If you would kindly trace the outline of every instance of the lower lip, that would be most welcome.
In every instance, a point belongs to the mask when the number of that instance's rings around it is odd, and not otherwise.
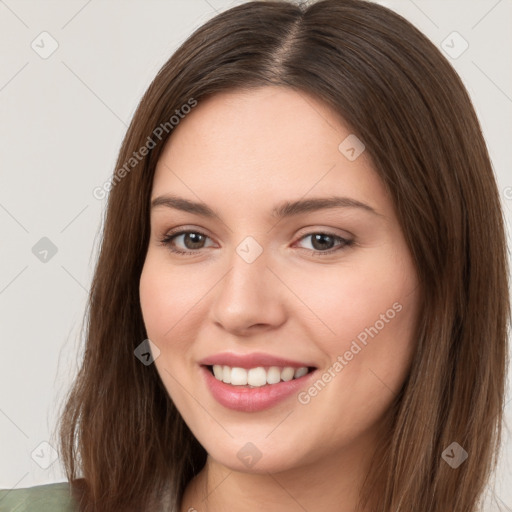
[[[241,386],[232,386],[216,379],[207,367],[201,365],[201,370],[203,374],[206,384],[214,398],[223,406],[230,409],[243,412],[257,412],[270,408],[283,401],[287,398],[303,389],[307,382],[316,371],[313,371],[300,378],[285,382],[259,387],[249,388]]]

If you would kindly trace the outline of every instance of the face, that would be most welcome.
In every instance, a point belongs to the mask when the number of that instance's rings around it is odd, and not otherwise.
[[[189,427],[212,459],[229,468],[247,472],[281,471],[311,464],[363,447],[368,450],[382,418],[407,375],[415,342],[413,334],[419,307],[417,276],[391,201],[366,152],[355,138],[341,143],[352,133],[340,118],[318,99],[289,89],[270,86],[243,92],[220,93],[202,101],[175,129],[157,165],[152,192],[151,237],[140,281],[140,301],[148,337],[160,351],[154,363],[168,392]],[[312,200],[339,198],[331,204]]]

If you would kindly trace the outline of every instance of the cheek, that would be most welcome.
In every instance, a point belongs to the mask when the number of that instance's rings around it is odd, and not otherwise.
[[[392,280],[377,273],[372,280],[356,273],[340,275],[340,286],[329,294],[329,301],[317,303],[317,313],[335,334],[313,338],[327,357],[325,367],[321,368],[317,379],[309,388],[303,389],[298,398],[304,413],[309,417],[322,418],[322,425],[329,425],[329,432],[333,439],[349,439],[377,424],[399,391],[407,375],[415,345],[413,336],[418,311],[417,290],[402,268],[393,273]],[[324,427],[318,425],[318,436]]]
[[[211,287],[207,282],[195,279],[180,266],[172,266],[158,255],[153,255],[150,250],[147,257],[141,274],[139,290],[142,313],[147,332],[149,338],[153,337],[156,342],[166,345],[177,339],[186,339],[182,331],[186,325],[193,325],[200,309],[198,306]]]
[[[347,260],[335,273],[333,268],[302,279],[298,294],[306,298],[308,306],[316,315],[311,321],[302,324],[305,329],[310,327],[309,334],[326,356],[326,363],[319,376],[325,384],[321,382],[313,389],[306,389],[301,397],[319,417],[328,417],[342,428],[347,428],[347,424],[335,419],[344,415],[345,410],[352,410],[351,420],[362,428],[377,419],[388,406],[393,397],[399,390],[407,374],[414,349],[414,333],[418,312],[418,289],[415,270],[406,253],[398,253],[383,247],[380,253],[369,251],[352,263]]]
[[[197,325],[197,304],[204,292],[196,281],[191,281],[190,277],[178,267],[172,267],[159,255],[149,250],[141,275],[139,286],[140,304],[148,338],[159,348],[160,352],[154,363],[162,381],[169,394],[180,411],[187,411],[190,407],[189,398],[183,387],[190,388],[190,368],[187,363],[192,345],[193,336],[186,335],[190,325]]]
[[[416,315],[416,290],[417,286],[414,268],[406,253],[398,253],[388,245],[379,250],[359,251],[354,258],[349,257],[338,265],[328,265],[320,266],[313,272],[302,272],[300,279],[294,279],[294,291],[307,306],[309,313],[303,318],[312,318],[306,323],[317,326],[315,339],[331,357],[349,349],[353,340],[358,340],[363,347],[366,342],[375,338],[394,338],[397,342],[408,337],[406,332],[410,322]]]

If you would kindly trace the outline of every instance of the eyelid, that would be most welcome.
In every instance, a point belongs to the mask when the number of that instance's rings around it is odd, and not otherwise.
[[[198,228],[194,226],[190,226],[184,225],[186,226],[181,226],[168,230],[164,231],[164,232],[160,238],[167,238],[173,236],[190,233],[194,233],[202,235],[208,238],[213,240],[213,238],[207,232],[207,231],[202,228]]]
[[[320,233],[347,240],[351,240],[356,237],[344,229],[344,234],[335,233],[336,228],[324,227],[316,227],[319,225],[312,225],[301,228],[294,237],[297,241],[308,235]],[[197,227],[193,225],[184,225],[168,230],[164,230],[164,231],[160,238],[167,236],[182,234],[185,232],[192,232],[197,233],[212,239],[214,238],[209,235],[205,229]]]
[[[341,230],[340,228],[324,227],[315,224],[313,225],[305,226],[298,231],[296,236],[298,240],[306,235],[319,233],[328,234],[328,235],[351,240],[355,238],[355,235],[346,230]],[[342,231],[342,233],[339,232]]]
[[[324,251],[304,248],[299,248],[304,250],[313,256],[327,256],[340,252],[346,248],[355,245],[355,239],[351,236],[347,238],[332,232],[331,228],[325,229],[322,228],[316,229],[310,226],[302,229],[305,230],[310,230],[296,236],[296,240],[294,245],[306,238],[318,234],[328,236],[338,240],[340,242],[333,247]],[[175,249],[171,247],[171,241],[179,236],[185,235],[191,233],[198,234],[212,240],[210,236],[201,229],[190,226],[181,226],[166,232],[160,239],[159,245],[167,247],[170,252],[180,255],[195,255],[200,254],[202,250],[206,249],[207,247],[189,250]]]
[[[194,228],[190,228],[185,226],[173,229],[165,232],[165,234],[159,237],[159,245],[161,245],[168,248],[171,252],[179,254],[197,254],[205,248],[202,248],[194,250],[185,250],[177,249],[175,250],[171,248],[171,241],[179,236],[180,236],[192,233],[201,235],[208,239],[212,240],[212,237],[211,237],[201,229]]]

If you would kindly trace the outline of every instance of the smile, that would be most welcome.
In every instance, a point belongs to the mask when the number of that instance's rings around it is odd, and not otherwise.
[[[311,369],[305,366],[297,368],[288,366],[282,367],[275,366],[267,367],[256,367],[247,369],[239,367],[232,367],[225,365],[213,365],[208,367],[217,380],[233,386],[245,386],[249,388],[258,387],[277,384],[281,382],[286,382],[300,378],[309,373]]]
[[[284,371],[284,378],[289,378],[292,373],[289,367],[258,367],[246,369],[238,367],[228,367],[227,375],[235,378],[235,382],[245,382],[243,381],[262,383],[265,377],[265,384],[258,385],[226,383],[214,375],[213,366],[202,366],[200,368],[204,383],[210,394],[221,406],[238,412],[253,413],[273,408],[308,387],[318,372],[316,368],[301,367],[293,369],[293,376],[288,381],[281,379]],[[279,374],[279,382],[271,384],[267,383],[267,378],[276,380]],[[224,378],[224,371],[225,365],[218,365],[222,370],[222,378]]]

